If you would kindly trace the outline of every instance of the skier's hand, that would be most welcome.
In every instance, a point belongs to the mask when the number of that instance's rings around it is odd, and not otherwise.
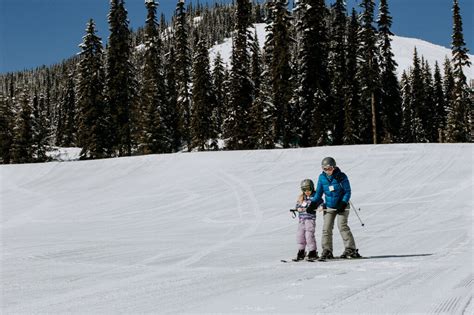
[[[343,214],[346,209],[347,205],[347,203],[343,201],[341,201],[338,206],[336,212],[338,214]]]
[[[300,212],[304,212],[305,210],[305,208],[297,208],[297,211]]]

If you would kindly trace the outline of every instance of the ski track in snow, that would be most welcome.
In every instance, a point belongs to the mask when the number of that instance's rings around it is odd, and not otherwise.
[[[415,145],[376,145],[257,151],[213,152],[161,155],[82,162],[0,166],[1,183],[0,187],[2,247],[1,264],[2,294],[0,302],[2,313],[101,314],[112,313],[195,314],[292,314],[339,313],[400,314],[471,314],[473,309],[472,239],[473,185],[472,168],[473,144],[419,144]],[[297,222],[288,213],[299,193],[298,184],[304,178],[318,179],[320,159],[333,155],[350,178],[353,191],[352,200],[366,226],[362,228],[354,212],[348,220],[364,260],[282,264],[279,259],[292,257],[296,252],[295,235]],[[334,233],[334,249],[336,255],[344,250],[336,227]],[[322,218],[320,214],[317,219],[317,242],[320,247]]]

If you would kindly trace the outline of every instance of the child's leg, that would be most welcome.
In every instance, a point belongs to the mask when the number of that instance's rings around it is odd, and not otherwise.
[[[297,234],[297,238],[298,250],[304,250],[306,246],[305,229],[305,220],[299,220]]]
[[[316,221],[314,220],[305,220],[305,237],[308,248],[308,251],[312,251],[317,249],[317,246],[315,238],[315,233]]]

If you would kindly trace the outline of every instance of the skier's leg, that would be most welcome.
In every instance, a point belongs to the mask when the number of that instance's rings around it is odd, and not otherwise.
[[[328,249],[332,254],[333,248],[333,244],[332,239],[334,223],[335,218],[336,214],[332,212],[324,212],[323,219],[324,219],[322,235],[322,246],[323,252]]]
[[[348,218],[350,211],[345,209],[344,214],[337,215],[337,220],[338,228],[344,243],[345,249],[350,249],[355,250],[356,246],[354,238],[349,226],[348,225]]]
[[[305,230],[305,220],[299,220],[297,234],[297,238],[298,250],[305,250],[306,245]]]
[[[307,219],[309,220],[305,220],[305,233],[306,243],[308,247],[308,251],[315,251],[317,248],[317,246],[315,238],[315,230],[316,224],[315,220],[313,220]]]

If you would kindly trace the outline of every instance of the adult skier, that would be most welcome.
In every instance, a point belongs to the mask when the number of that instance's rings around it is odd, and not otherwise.
[[[348,224],[349,208],[349,202],[351,195],[351,189],[349,180],[346,174],[337,167],[335,159],[331,157],[326,157],[321,161],[322,172],[319,176],[315,194],[311,196],[311,200],[318,205],[324,202],[322,198],[324,193],[325,199],[325,206],[323,218],[324,220],[322,236],[322,252],[320,260],[330,259],[333,258],[333,241],[332,236],[333,232],[334,222],[337,216],[338,228],[344,243],[345,249],[340,258],[359,258],[361,257],[356,246],[354,238]]]

